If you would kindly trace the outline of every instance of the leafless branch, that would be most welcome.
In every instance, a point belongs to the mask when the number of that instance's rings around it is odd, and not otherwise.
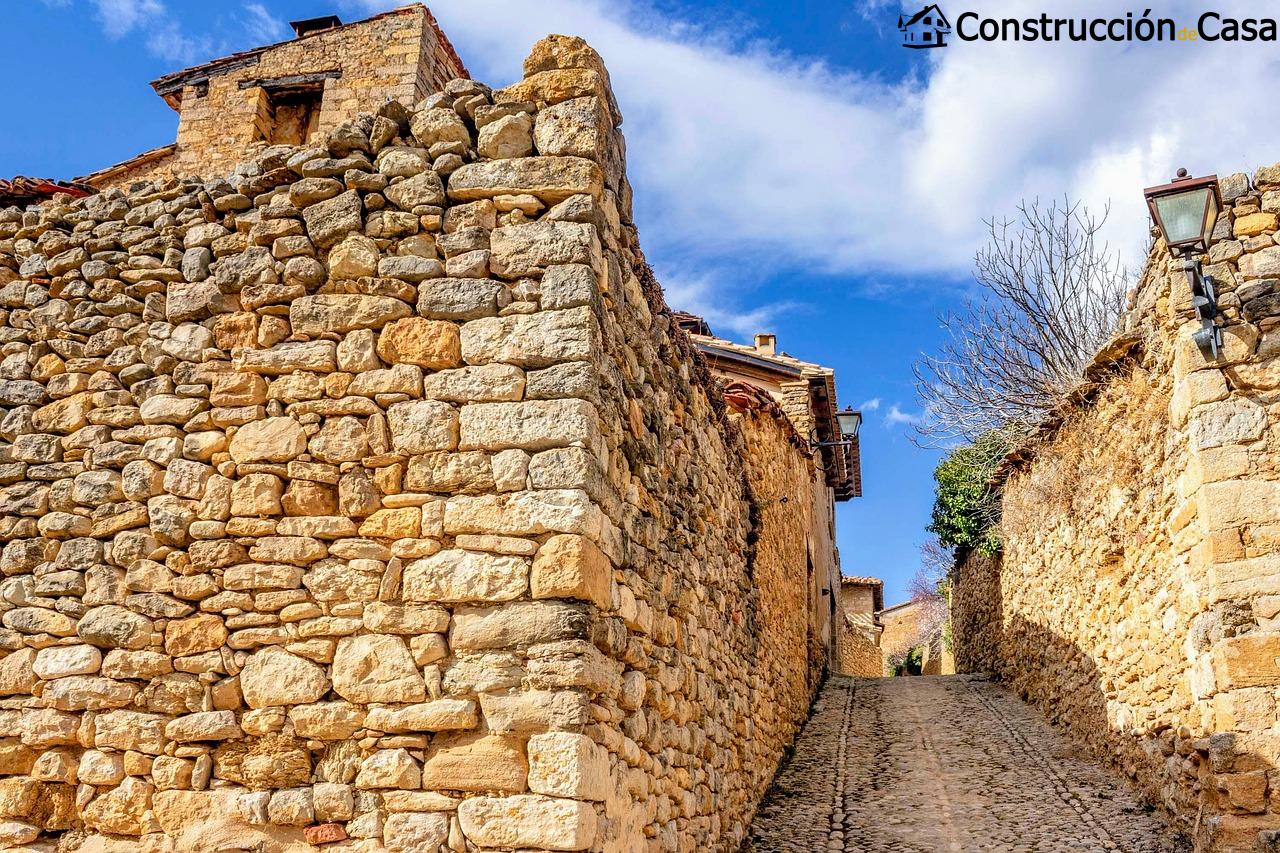
[[[1044,206],[1037,200],[1020,204],[1015,220],[986,221],[990,240],[975,257],[975,276],[980,292],[961,309],[940,318],[949,336],[937,355],[924,356],[915,366],[916,386],[925,406],[926,418],[917,428],[917,441],[934,447],[972,441],[996,428],[1014,434],[1029,430],[1082,381],[1083,369],[1115,330],[1124,307],[1127,275],[1116,254],[1098,237],[1110,209],[1095,217],[1081,203],[1065,200]]]

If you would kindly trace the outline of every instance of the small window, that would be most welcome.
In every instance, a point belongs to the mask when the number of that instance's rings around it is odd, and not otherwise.
[[[323,91],[322,86],[296,86],[285,88],[264,88],[266,115],[259,116],[261,135],[270,144],[301,145],[307,143],[318,127]]]
[[[932,42],[933,38],[933,32],[926,32],[922,34],[923,41],[927,43]]]
[[[931,16],[927,16],[923,18],[923,23],[926,25],[930,25],[932,24],[932,20]]]

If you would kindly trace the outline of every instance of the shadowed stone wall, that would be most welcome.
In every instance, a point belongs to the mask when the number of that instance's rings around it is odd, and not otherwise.
[[[1271,850],[1280,822],[1280,740],[1276,702],[1280,679],[1280,366],[1280,247],[1275,244],[1280,197],[1280,167],[1223,180],[1225,207],[1204,265],[1216,280],[1226,325],[1224,351],[1217,361],[1204,358],[1190,338],[1196,327],[1185,275],[1162,245],[1155,246],[1133,298],[1124,333],[1089,369],[1097,385],[1009,462],[1004,482],[1001,560],[970,555],[959,566],[954,605],[958,658],[963,670],[993,669],[1096,751],[1129,774],[1150,797],[1172,811],[1182,830],[1213,851]]]
[[[459,79],[410,109],[395,101],[336,126],[319,146],[268,148],[225,180],[171,179],[0,214],[0,575],[0,844],[48,851],[56,839],[87,850],[301,850],[332,841],[356,851],[518,850],[734,851],[817,686],[827,654],[810,614],[811,549],[832,548],[829,498],[807,446],[776,406],[730,409],[666,307],[635,240],[617,110],[600,57],[580,40],[554,36],[536,45],[520,83],[500,91]]]

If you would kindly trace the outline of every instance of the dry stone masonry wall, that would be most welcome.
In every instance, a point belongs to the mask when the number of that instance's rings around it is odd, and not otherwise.
[[[410,108],[396,101],[334,127],[321,146],[268,148],[225,180],[170,179],[0,214],[0,769],[0,844],[31,850],[302,850],[332,841],[356,851],[734,851],[813,694],[824,661],[809,615],[805,530],[827,523],[811,516],[815,463],[778,410],[728,410],[685,335],[673,325],[635,240],[617,109],[601,59],[580,40],[552,36],[535,46],[520,83],[500,91],[459,79]]]
[[[1134,296],[1124,335],[1093,366],[1101,388],[1029,448],[1004,482],[1002,560],[971,555],[959,566],[953,616],[961,671],[994,670],[1093,748],[1125,770],[1207,851],[1280,850],[1280,621],[1280,300],[1280,246],[1276,245],[1280,194],[1280,166],[1222,180],[1225,206],[1204,269],[1215,278],[1225,322],[1223,355],[1216,362],[1198,352],[1186,275],[1161,244],[1155,247]]]

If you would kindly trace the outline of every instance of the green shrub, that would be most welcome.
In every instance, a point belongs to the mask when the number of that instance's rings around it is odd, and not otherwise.
[[[954,548],[971,549],[990,555],[1000,551],[999,527],[1000,496],[998,489],[990,483],[1007,448],[1005,436],[991,431],[972,444],[957,448],[939,463],[934,473],[937,488],[931,523],[928,529],[935,534],[943,545]]]

